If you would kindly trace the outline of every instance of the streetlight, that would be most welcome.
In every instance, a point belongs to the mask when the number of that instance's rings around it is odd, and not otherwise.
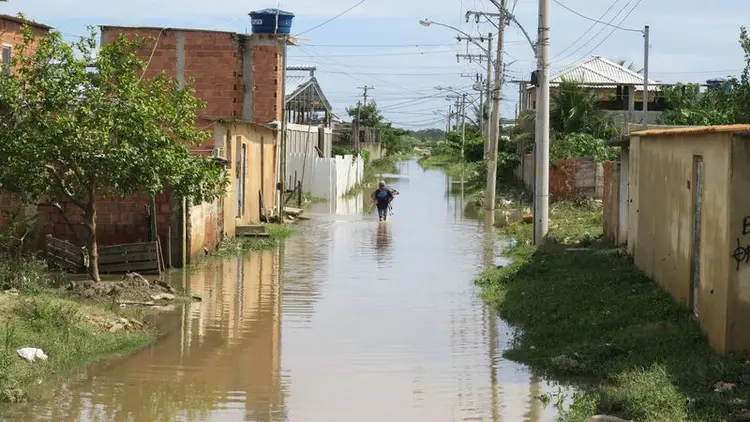
[[[423,19],[419,21],[420,25],[425,27],[429,27],[432,25],[444,27],[455,31],[465,36],[470,41],[478,47],[484,54],[488,55],[489,51],[482,45],[474,40],[474,37],[467,33],[453,26],[437,22],[432,21],[428,19]]]

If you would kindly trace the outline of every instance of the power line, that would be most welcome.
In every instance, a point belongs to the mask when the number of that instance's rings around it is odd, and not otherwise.
[[[362,0],[349,8],[329,19],[325,21],[320,24],[306,30],[297,34],[297,37],[301,35],[312,31],[323,26],[340,17],[354,9],[367,1],[368,0]]]
[[[421,55],[436,54],[453,53],[456,51],[451,49],[452,50],[444,50],[422,51],[411,52],[389,53],[383,53],[361,54],[340,54],[336,55],[326,54],[325,56],[326,58],[337,57],[370,57],[393,56],[406,56]]]
[[[559,57],[563,55],[566,51],[570,50],[573,46],[581,40],[596,26],[596,22],[594,22],[574,41],[554,57]],[[615,5],[619,3],[620,0],[615,0],[604,13],[600,16],[598,20],[603,19]]]
[[[643,32],[640,30],[626,28],[599,20],[589,17],[580,13],[564,4],[558,0],[552,0],[557,4],[572,13],[580,17],[588,20],[593,22],[623,30],[623,31],[636,32]]]
[[[584,57],[588,56],[589,55],[597,49],[605,42],[610,38],[617,28],[613,28],[611,32],[598,44],[587,53]],[[619,25],[623,25],[622,24],[634,11],[642,2],[644,0],[638,0],[636,3],[630,10],[623,18],[620,22]]]
[[[573,56],[583,49],[598,37],[606,28],[604,25],[599,31],[590,38],[587,42],[583,44],[575,50],[564,57],[555,61],[557,62],[562,61],[568,58]],[[628,2],[614,15],[610,21],[611,24],[616,18],[622,14],[627,7],[634,1],[632,0],[628,0]],[[618,0],[614,3],[620,2]]]

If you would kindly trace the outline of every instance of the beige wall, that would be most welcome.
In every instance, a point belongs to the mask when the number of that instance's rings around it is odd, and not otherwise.
[[[726,344],[726,312],[729,270],[728,250],[729,182],[730,135],[726,133],[687,135],[651,135],[631,143],[630,169],[637,182],[634,188],[631,177],[631,187],[638,191],[636,200],[631,205],[631,219],[634,211],[636,226],[631,225],[631,233],[636,232],[633,241],[635,263],[686,306],[692,306],[691,270],[693,215],[693,156],[703,156],[704,168],[701,257],[699,305],[699,320],[709,336],[710,344],[724,352]]]
[[[746,136],[734,135],[731,141],[732,146],[731,155],[731,200],[731,212],[727,243],[721,251],[721,258],[727,263],[730,276],[730,284],[728,294],[729,301],[728,306],[727,337],[729,350],[745,350],[750,349],[750,333],[747,329],[750,325],[750,264],[744,260],[734,258],[734,254],[739,245],[745,252],[750,252],[747,248],[750,243],[750,198],[748,192],[748,182],[750,182],[750,137]]]
[[[275,167],[275,143],[276,133],[269,129],[247,123],[235,122],[233,123],[217,124],[217,144],[221,138],[223,143],[221,153],[224,158],[230,161],[230,184],[225,198],[224,215],[224,232],[229,236],[235,236],[236,225],[243,225],[260,222],[261,214],[261,204],[260,195],[262,191],[264,208],[269,209],[275,206],[275,186],[276,182]],[[245,202],[242,215],[238,217],[238,199],[241,189],[240,183],[242,151],[243,145],[246,149]]]

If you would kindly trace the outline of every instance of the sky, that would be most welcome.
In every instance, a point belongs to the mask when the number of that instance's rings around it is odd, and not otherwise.
[[[498,12],[489,0],[279,0],[269,2],[258,0],[132,0],[125,2],[85,0],[12,0],[8,3],[0,2],[0,13],[14,15],[22,11],[28,18],[53,26],[71,41],[86,33],[86,25],[141,25],[195,28],[250,32],[249,11],[275,7],[294,13],[292,34],[299,34],[299,46],[289,48],[288,64],[317,66],[316,77],[338,116],[348,120],[345,109],[362,99],[362,86],[372,86],[367,99],[376,101],[386,119],[397,126],[413,129],[445,127],[445,117],[451,102],[437,86],[474,95],[472,75],[485,73],[486,64],[457,59],[456,54],[479,53],[478,49],[456,41],[456,31],[438,26],[425,27],[419,24],[421,18],[455,27],[474,36],[497,31],[486,19],[477,24],[473,18],[467,23],[465,17],[467,11]],[[642,30],[645,24],[650,26],[649,78],[662,82],[699,82],[741,72],[745,61],[738,40],[743,18],[750,15],[750,3],[746,0],[722,0],[723,7],[709,8],[704,0],[551,0],[551,64],[553,73],[591,55],[602,55],[611,59],[633,61],[638,69],[643,68],[643,34],[594,23],[566,10],[563,5],[583,15],[628,29]],[[506,31],[504,60],[508,64],[501,113],[503,118],[514,118],[518,101],[518,85],[511,80],[527,79],[536,66],[531,48],[517,26],[512,24]],[[507,0],[519,22],[535,41],[538,21],[538,0]],[[317,26],[358,4],[353,9],[321,26]]]

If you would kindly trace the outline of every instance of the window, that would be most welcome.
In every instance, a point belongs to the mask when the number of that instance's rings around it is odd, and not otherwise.
[[[2,45],[2,52],[0,58],[0,62],[2,62],[2,70],[3,74],[8,75],[10,74],[10,69],[11,55],[12,47],[7,45]]]

